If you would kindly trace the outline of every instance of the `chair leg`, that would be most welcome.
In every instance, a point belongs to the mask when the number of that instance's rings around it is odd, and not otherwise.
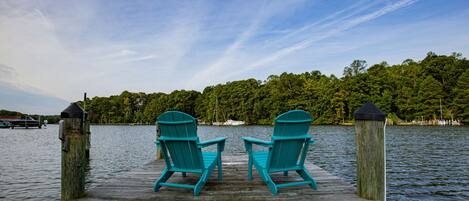
[[[288,176],[288,171],[284,171],[283,174],[284,176]]]
[[[163,171],[163,172],[159,179],[154,182],[153,189],[154,192],[156,192],[162,187],[159,184],[167,181],[171,176],[174,172],[173,171],[169,171],[166,167]]]
[[[187,177],[186,172],[182,172],[182,177],[186,177],[186,175]]]
[[[256,169],[259,174],[259,175],[263,181],[267,183],[268,182],[267,177],[269,176],[267,172],[265,172],[262,170],[258,170],[256,166]]]
[[[278,189],[277,187],[273,181],[270,176],[267,172],[268,171],[263,170],[263,174],[265,178],[265,183],[266,181],[268,188],[269,186],[269,189],[273,195],[277,195],[278,193]]]
[[[252,165],[253,167],[252,161],[252,157],[253,156],[249,155],[248,166],[248,180],[251,181],[253,180],[252,171]]]
[[[202,188],[205,184],[209,176],[209,174],[210,170],[206,170],[201,176],[201,177],[197,183],[194,188],[194,193],[193,191],[194,196],[199,196],[200,192]]]
[[[312,189],[317,190],[317,184],[316,182],[308,172],[306,168],[304,167],[303,166],[302,170],[297,170],[297,173],[306,181],[310,181],[313,183],[308,185],[312,188]]]
[[[221,181],[222,179],[222,167],[221,154],[219,154],[217,159],[218,175],[218,181]]]

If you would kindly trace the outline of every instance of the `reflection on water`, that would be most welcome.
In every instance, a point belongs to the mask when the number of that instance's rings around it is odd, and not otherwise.
[[[393,200],[469,200],[469,127],[387,127],[386,132],[387,160],[387,181],[388,199]],[[52,125],[45,129],[0,129],[0,194],[0,198],[23,200],[57,200],[60,196],[60,143],[57,137],[57,126]],[[155,126],[92,126],[92,145],[89,177],[87,179],[87,187],[93,186],[97,182],[105,180],[130,169],[138,167],[155,158],[155,150],[153,142],[155,134]],[[355,184],[355,147],[354,128],[343,126],[312,126],[310,131],[314,136],[316,143],[309,148],[308,160],[341,177],[350,182]],[[202,140],[223,136],[228,138],[224,154],[245,154],[241,136],[251,136],[269,140],[273,127],[265,126],[223,127],[199,126],[199,134]]]

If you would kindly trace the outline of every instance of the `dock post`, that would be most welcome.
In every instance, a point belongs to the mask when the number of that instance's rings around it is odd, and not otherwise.
[[[90,124],[88,120],[86,119],[85,118],[84,125],[84,129],[83,127],[85,134],[86,139],[85,156],[87,160],[87,162],[89,162],[90,156],[90,146],[91,148],[90,141],[90,134],[91,136],[90,128]]]
[[[61,163],[61,200],[70,200],[82,197],[84,196],[85,188],[85,174],[87,162],[86,155],[87,137],[87,131],[85,127],[85,123],[86,113],[77,103],[73,103],[61,113],[61,118],[59,130],[59,138],[62,142]]]
[[[385,125],[385,114],[381,111],[372,103],[369,102],[365,104],[354,113],[355,123],[356,142],[357,178],[357,193],[360,197],[372,200],[386,200],[386,186],[385,166],[386,168],[385,159],[385,135],[384,131]]]
[[[90,123],[87,117],[87,115],[84,115],[83,119],[84,125],[84,129],[86,137],[86,143],[85,154],[87,161],[88,162],[89,162],[90,156],[90,146],[91,148],[90,141],[90,134],[91,136],[90,127]],[[84,95],[83,106],[83,111],[86,111],[86,104],[87,98],[87,94],[85,91]]]
[[[160,146],[157,146],[156,149],[156,159],[158,160],[163,159],[163,157],[162,150]],[[159,128],[157,124],[156,125],[156,140],[158,140],[161,135],[160,129]]]

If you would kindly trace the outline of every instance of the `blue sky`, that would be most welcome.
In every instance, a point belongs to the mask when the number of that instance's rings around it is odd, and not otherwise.
[[[193,89],[201,91],[206,86],[234,80],[253,78],[264,80],[268,75],[286,72],[301,72],[318,70],[327,75],[332,74],[340,77],[344,66],[349,64],[355,59],[364,59],[370,64],[386,61],[391,64],[397,64],[408,58],[420,61],[429,50],[441,55],[460,51],[466,58],[469,50],[469,0],[438,1],[426,0],[396,0],[376,1],[364,0],[348,1],[344,0],[330,1],[299,0],[279,1],[31,1],[16,1],[0,1],[0,90],[0,108],[13,109],[31,113],[58,113],[71,101],[79,100],[85,90],[91,96],[107,96],[127,90],[137,92],[168,92],[178,89]]]

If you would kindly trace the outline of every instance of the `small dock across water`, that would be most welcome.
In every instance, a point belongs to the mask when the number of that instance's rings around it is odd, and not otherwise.
[[[297,201],[304,200],[347,200],[352,201],[357,200],[364,200],[356,195],[356,189],[350,184],[338,177],[332,175],[326,171],[308,161],[304,162],[308,169],[317,182],[318,186],[318,190],[314,190],[307,186],[302,186],[282,188],[276,196],[272,195],[267,186],[261,179],[255,170],[253,170],[254,181],[247,181],[247,156],[241,156],[223,156],[223,180],[219,182],[216,177],[217,171],[215,170],[200,193],[200,196],[193,196],[192,190],[186,189],[162,187],[159,192],[153,192],[152,187],[153,183],[160,175],[165,166],[164,160],[159,160],[153,161],[141,167],[121,174],[104,182],[98,184],[86,192],[87,197],[78,200],[85,201],[110,200],[247,200],[251,201],[258,200],[293,200]],[[196,184],[199,175],[188,173],[186,178],[181,175],[175,175],[168,181],[175,183]],[[273,174],[273,178],[276,183],[303,181],[296,173],[290,172],[289,176],[285,176],[281,173]]]

